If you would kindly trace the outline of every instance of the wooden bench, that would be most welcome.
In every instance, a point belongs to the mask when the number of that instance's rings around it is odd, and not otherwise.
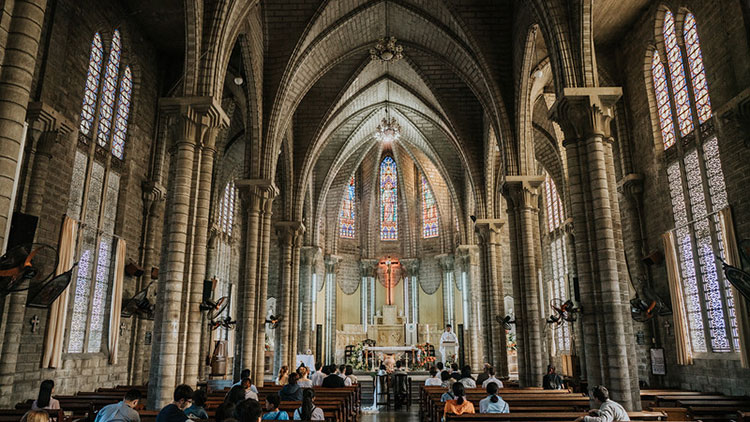
[[[572,421],[581,416],[587,414],[584,412],[549,412],[540,411],[536,412],[497,414],[479,414],[481,413],[457,415],[446,414],[446,422],[454,421],[467,422],[488,422],[511,421],[528,422],[535,421]],[[630,419],[634,421],[658,421],[666,419],[666,414],[662,412],[643,411],[641,412],[628,412]]]

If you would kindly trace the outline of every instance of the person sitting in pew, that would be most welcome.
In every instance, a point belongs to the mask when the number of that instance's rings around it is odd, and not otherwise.
[[[596,386],[591,389],[591,394],[595,401],[599,406],[599,410],[591,410],[587,416],[582,416],[576,419],[575,422],[609,422],[630,421],[627,411],[619,404],[609,399],[608,390],[603,386]]]
[[[207,400],[206,390],[195,390],[192,397],[193,400],[192,405],[185,409],[185,414],[191,419],[195,420],[199,420],[208,419],[208,415],[205,409],[205,405]]]
[[[177,386],[173,394],[173,402],[162,408],[156,418],[156,422],[184,422],[188,420],[188,418],[184,412],[184,409],[188,407],[192,400],[193,391],[190,386],[184,384]]]
[[[492,366],[488,363],[484,363],[483,368],[483,372],[478,375],[476,379],[476,384],[479,385],[483,385],[484,381],[488,379],[490,375],[489,374],[489,370]]]
[[[54,380],[44,380],[40,385],[39,393],[38,394],[38,398],[32,403],[31,410],[44,410],[46,409],[51,410],[56,409],[60,409],[60,405],[57,399],[52,398],[52,394],[54,391]]]
[[[493,383],[498,385],[498,389],[503,388],[503,384],[501,380],[497,379],[495,376],[495,371],[494,369],[491,365],[487,370],[489,377],[482,382],[482,388],[486,389],[489,384]],[[477,384],[479,384],[479,380],[477,380]]]
[[[441,387],[445,388],[449,390],[450,390],[455,380],[449,371],[445,370],[446,371],[441,372]]]
[[[281,386],[286,385],[288,379],[289,371],[288,367],[285,365],[280,367],[277,378],[275,380],[275,384]]]
[[[350,381],[350,385],[353,385],[358,384],[358,380],[356,376],[354,375],[353,370],[353,366],[351,365],[346,365],[345,372],[346,378]]]
[[[125,395],[122,401],[118,403],[108,405],[99,410],[96,415],[95,422],[121,421],[126,422],[140,422],[140,418],[139,413],[135,410],[141,398],[141,392],[137,389],[130,389]]]
[[[297,373],[299,378],[296,383],[302,388],[313,388],[313,381],[308,378],[309,370],[306,366],[301,366],[297,369]]]
[[[258,394],[252,390],[253,384],[252,380],[250,378],[246,378],[242,380],[241,386],[244,391],[244,399],[251,399],[258,400]]]
[[[245,400],[238,405],[236,410],[237,422],[260,422],[262,414],[262,409],[258,401],[253,399]]]
[[[296,372],[293,372],[289,375],[287,384],[283,386],[279,392],[279,396],[282,401],[301,401],[303,397],[302,389],[300,387],[297,383],[298,376]]]
[[[475,413],[475,409],[471,401],[465,398],[465,389],[463,383],[457,382],[452,385],[452,391],[454,398],[445,402],[444,414],[453,414],[458,415]]]
[[[508,403],[504,401],[501,397],[497,395],[499,389],[497,383],[491,382],[486,385],[486,390],[489,395],[480,401],[479,405],[480,409],[480,413],[509,413],[509,408]]]
[[[438,370],[435,366],[430,368],[430,373],[431,377],[425,380],[425,386],[439,386],[442,384],[442,380],[438,377]]]
[[[346,378],[345,372],[346,368],[346,364],[342,364],[337,367],[336,372],[338,376],[345,380]]]
[[[251,380],[251,389],[254,393],[258,394],[258,392],[257,387],[253,384],[252,383],[251,372],[250,370],[246,368],[241,371],[240,379],[239,381],[232,385],[232,387],[236,386],[240,386],[242,382],[245,378],[250,378]]]
[[[436,367],[438,371],[438,374],[443,374],[441,373],[446,370],[445,369],[443,362],[438,361],[436,364]]]
[[[285,411],[279,410],[279,406],[281,400],[278,394],[270,394],[266,396],[266,409],[267,413],[264,414],[262,418],[264,420],[289,420],[288,413]]]
[[[329,388],[334,388],[345,387],[345,382],[335,371],[336,368],[335,365],[330,365],[328,368],[328,376],[323,380],[322,387]]]
[[[552,365],[548,365],[547,374],[543,378],[543,388],[546,390],[558,390],[563,388],[563,381],[561,377],[555,371],[555,367]]]
[[[48,412],[41,410],[31,410],[26,412],[21,419],[21,422],[49,422],[50,418]]]
[[[317,362],[315,366],[316,371],[313,374],[311,378],[314,387],[322,386],[323,381],[325,378],[327,374],[322,371],[323,367],[321,363]]]
[[[465,388],[476,388],[476,382],[472,376],[471,368],[468,364],[462,368],[461,377],[458,381],[463,384]]]
[[[302,406],[294,411],[293,420],[321,420],[325,420],[324,411],[314,405],[315,393],[313,389],[305,389],[303,395]],[[339,377],[332,373],[329,377]]]

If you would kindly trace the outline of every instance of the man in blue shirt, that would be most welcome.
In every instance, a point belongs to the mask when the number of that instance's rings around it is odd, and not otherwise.
[[[126,394],[121,402],[108,405],[99,410],[95,419],[95,422],[108,422],[112,421],[125,422],[140,422],[140,417],[135,408],[141,398],[141,392],[137,389],[131,389]]]
[[[183,411],[191,404],[193,392],[192,388],[188,385],[182,384],[175,389],[173,396],[173,402],[164,407],[157,416],[156,422],[184,422],[189,419]]]

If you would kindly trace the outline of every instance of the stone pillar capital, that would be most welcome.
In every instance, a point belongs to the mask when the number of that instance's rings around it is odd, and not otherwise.
[[[43,102],[29,102],[26,117],[32,137],[38,139],[35,147],[37,153],[49,156],[52,154],[52,146],[63,141],[74,131],[74,124],[51,106]]]
[[[503,188],[503,193],[506,198],[510,209],[519,209],[538,210],[538,189],[545,180],[545,176],[507,176]]]
[[[441,268],[444,272],[449,272],[454,270],[454,256],[447,254],[436,255],[437,259]]]
[[[419,272],[420,264],[420,259],[411,258],[409,259],[401,259],[400,261],[402,265],[406,268],[407,274],[409,276],[417,276]]]
[[[160,184],[153,181],[147,180],[142,183],[142,199],[144,203],[144,208],[147,214],[151,211],[153,206],[165,200],[166,194],[166,188]]]
[[[327,273],[337,274],[339,268],[339,264],[342,258],[339,256],[329,254],[325,256],[324,261]]]
[[[479,265],[479,249],[478,245],[464,244],[465,245],[460,245],[456,248],[455,255],[456,264],[464,268],[464,270],[468,270],[467,266],[475,265]]]
[[[322,251],[320,247],[314,246],[302,246],[300,250],[300,258],[302,265],[308,265],[315,266],[322,257]]]
[[[495,245],[499,244],[499,238],[502,228],[506,221],[502,219],[478,219],[475,224],[475,230],[478,234],[481,241],[486,244],[491,245]]]
[[[623,194],[627,197],[635,200],[639,202],[643,192],[643,175],[635,173],[631,173],[624,176],[619,183]]]
[[[191,96],[187,97],[167,97],[159,99],[159,108],[162,114],[168,118],[168,127],[175,131],[174,135],[177,144],[184,143],[214,149],[215,139],[219,129],[228,127],[229,119],[217,98],[206,96]]]
[[[563,95],[558,98],[551,109],[551,118],[558,123],[565,136],[565,144],[594,136],[601,136],[605,138],[610,138],[610,122],[613,116],[613,107],[622,95],[622,87],[585,87],[583,88],[563,88]]]
[[[374,259],[361,259],[359,263],[360,267],[360,272],[362,277],[376,277],[376,268],[378,264],[378,260]]]
[[[262,211],[270,214],[273,201],[280,191],[270,179],[235,179],[235,186],[237,187],[249,213],[258,213]]]
[[[281,246],[291,247],[294,246],[299,247],[303,235],[305,231],[305,227],[300,221],[282,221],[274,224],[275,230]]]

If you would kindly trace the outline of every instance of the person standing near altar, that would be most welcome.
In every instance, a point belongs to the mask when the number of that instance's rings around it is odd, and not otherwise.
[[[451,324],[447,324],[444,331],[441,336],[440,343],[440,350],[442,362],[445,363],[447,362],[449,357],[455,354],[458,347],[458,338],[452,330]]]

